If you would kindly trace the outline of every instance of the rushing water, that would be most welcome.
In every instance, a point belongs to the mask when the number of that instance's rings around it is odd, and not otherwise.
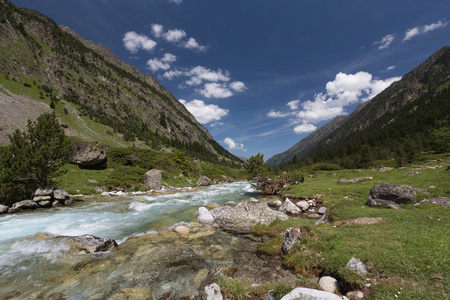
[[[99,198],[91,198],[81,203],[77,203],[69,207],[53,208],[0,216],[0,289],[9,284],[20,284],[29,280],[38,273],[42,276],[41,271],[33,271],[33,268],[41,268],[46,265],[46,269],[51,272],[51,264],[58,264],[62,253],[68,250],[66,244],[57,245],[49,239],[37,239],[32,236],[38,233],[49,233],[55,235],[73,236],[84,234],[90,234],[101,237],[115,239],[118,243],[122,243],[129,237],[157,230],[180,221],[192,222],[196,220],[198,207],[214,203],[222,204],[229,201],[241,201],[256,195],[250,184],[246,182],[231,183],[175,192],[171,193]]]

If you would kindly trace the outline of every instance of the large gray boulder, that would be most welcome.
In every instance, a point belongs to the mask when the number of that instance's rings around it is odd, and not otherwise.
[[[94,143],[87,143],[80,145],[73,150],[70,162],[76,164],[81,168],[102,168],[106,167],[107,157],[106,153],[102,150],[98,148],[98,146]]]
[[[76,246],[78,248],[85,252],[90,253],[102,251],[108,251],[114,249],[119,245],[112,239],[106,239],[86,234],[84,235],[71,237],[69,238]]]
[[[37,208],[38,207],[37,203],[31,200],[22,200],[24,201],[17,202],[12,205],[12,208],[19,210],[24,210]]]
[[[46,186],[44,187],[39,187],[34,193],[34,197],[48,196],[52,196],[53,194],[53,187],[51,186]]]
[[[282,220],[286,220],[290,218],[285,213],[273,210],[265,203],[257,203],[253,204],[248,201],[244,201],[234,207],[228,206],[223,206],[210,211],[215,220],[215,222],[225,229],[241,232],[249,232],[254,225],[261,224],[267,225],[269,224],[278,218]]]
[[[0,205],[0,214],[6,214],[8,212],[9,208],[9,207],[4,205]]]
[[[344,298],[330,292],[327,292],[313,289],[305,288],[296,288],[283,297],[282,296],[281,300],[343,300]]]
[[[155,190],[161,190],[162,188],[162,175],[163,171],[156,169],[152,169],[145,173],[143,179],[144,183],[144,187],[149,188]]]
[[[208,209],[204,207],[199,207],[197,221],[200,223],[212,223],[214,222],[214,218]]]
[[[207,177],[205,176],[201,176],[197,182],[197,186],[209,186],[211,184],[211,180]]]
[[[69,193],[67,191],[59,189],[56,189],[53,194],[53,198],[56,200],[66,200],[70,198],[69,195]]]
[[[377,184],[372,187],[369,194],[368,201],[368,206],[382,206],[387,207],[388,205],[397,204],[415,203],[417,201],[417,197],[416,190],[410,186],[404,185],[398,185],[386,183],[380,183],[382,184]]]
[[[286,199],[280,207],[279,210],[281,212],[285,212],[294,215],[299,215],[301,211],[299,207],[294,204],[288,199]]]

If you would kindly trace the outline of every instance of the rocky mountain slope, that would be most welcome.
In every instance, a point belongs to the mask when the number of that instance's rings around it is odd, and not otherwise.
[[[380,140],[379,146],[383,139],[397,135],[402,137],[423,131],[426,127],[441,126],[448,123],[448,112],[447,107],[450,102],[448,95],[450,83],[450,46],[445,46],[434,53],[430,58],[379,94],[371,100],[361,105],[352,113],[346,117],[339,117],[311,134],[288,150],[269,159],[267,163],[273,165],[278,165],[288,162],[296,155],[299,159],[326,151],[331,152],[347,143],[355,143],[355,147],[365,144],[370,144],[371,137],[377,136]],[[432,109],[436,112],[434,116],[423,116],[423,113]],[[382,130],[387,131],[382,134],[384,138],[379,136]]]
[[[67,128],[67,133],[86,139],[103,139],[109,135],[120,146],[133,144],[155,148],[170,147],[189,149],[219,159],[238,160],[218,144],[204,127],[198,123],[195,119],[175,97],[160,85],[154,77],[148,74],[144,75],[136,68],[121,61],[107,48],[85,40],[69,28],[64,26],[59,26],[49,18],[37,12],[17,6],[6,0],[0,0],[0,93],[2,98],[11,97],[21,105],[9,106],[8,117],[17,121],[12,123],[2,115],[0,122],[0,140],[4,145],[7,135],[15,128],[22,129],[28,118],[34,118],[25,107],[32,111],[38,111],[35,107],[45,103],[51,107]]]

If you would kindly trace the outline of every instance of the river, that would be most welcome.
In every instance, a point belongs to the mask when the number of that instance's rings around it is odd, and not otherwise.
[[[46,277],[58,277],[59,265],[71,259],[76,260],[68,264],[76,264],[78,259],[67,255],[68,246],[64,244],[56,244],[50,239],[35,238],[37,233],[48,233],[53,235],[74,236],[84,234],[89,234],[105,238],[111,238],[122,244],[131,237],[135,237],[150,233],[155,233],[165,227],[181,221],[192,222],[196,220],[198,207],[214,203],[222,204],[231,201],[239,202],[258,195],[248,182],[236,182],[193,189],[187,189],[174,192],[139,195],[129,195],[121,197],[112,197],[90,198],[82,202],[73,204],[72,206],[37,210],[23,213],[4,215],[0,216],[0,298],[19,296],[21,287],[26,288],[40,289],[44,285],[48,284]]]

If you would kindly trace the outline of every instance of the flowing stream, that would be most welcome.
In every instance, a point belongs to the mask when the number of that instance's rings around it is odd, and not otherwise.
[[[99,237],[115,239],[119,244],[124,243],[128,238],[158,231],[165,226],[169,226],[181,221],[190,222],[196,221],[198,207],[214,203],[223,204],[229,201],[239,202],[258,195],[248,182],[236,182],[231,183],[167,193],[140,195],[131,195],[120,197],[90,198],[80,203],[76,203],[69,207],[43,209],[22,213],[4,215],[0,216],[0,299],[3,292],[12,290],[12,286],[32,286],[37,287],[44,284],[38,278],[58,276],[59,270],[57,266],[63,260],[68,258],[64,254],[68,247],[65,243],[59,245],[48,239],[35,238],[37,233],[49,233],[53,235],[74,236],[84,234],[91,234]]]

